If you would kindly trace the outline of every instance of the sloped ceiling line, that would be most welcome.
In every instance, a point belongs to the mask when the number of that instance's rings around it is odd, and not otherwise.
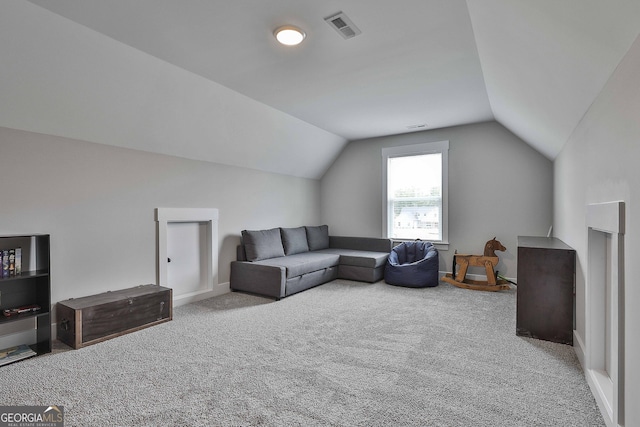
[[[400,2],[373,2],[362,0],[244,0],[240,2],[181,0],[29,0],[31,2],[107,36],[212,81],[347,140],[352,140],[408,132],[410,124],[427,123],[431,129],[495,119],[549,158],[554,159],[640,31],[640,3],[636,0],[605,2],[594,0],[521,0],[404,0]],[[274,28],[284,24],[300,25],[307,33],[306,40],[294,50],[279,46],[271,35]],[[344,11],[363,31],[359,36],[344,41],[323,20],[336,11]]]

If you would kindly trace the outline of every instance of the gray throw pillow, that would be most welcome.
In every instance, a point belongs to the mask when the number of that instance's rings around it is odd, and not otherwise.
[[[306,231],[305,227],[300,227],[296,228],[281,228],[281,235],[284,248],[285,255],[290,255],[309,251],[309,247],[307,242],[307,238]]]
[[[279,227],[268,230],[259,230],[255,231],[243,230],[242,235],[247,261],[257,261],[277,257],[284,256],[284,251]]]
[[[311,251],[316,250],[329,248],[329,234],[327,225],[323,225],[319,226],[309,226],[305,227],[306,231],[308,244]]]

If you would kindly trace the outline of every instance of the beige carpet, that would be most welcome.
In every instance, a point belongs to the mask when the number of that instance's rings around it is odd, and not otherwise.
[[[79,350],[69,350],[58,342],[55,353],[0,368],[0,405],[64,405],[67,426],[493,426],[604,426],[572,347],[515,336],[516,289],[500,293],[468,291],[444,284],[435,288],[413,289],[338,280],[276,302],[237,292],[175,309],[173,321]]]

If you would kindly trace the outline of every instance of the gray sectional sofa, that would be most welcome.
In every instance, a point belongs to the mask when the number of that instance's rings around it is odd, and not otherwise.
[[[232,291],[243,291],[279,299],[338,278],[374,283],[384,277],[384,270],[392,245],[391,239],[359,237],[329,236],[328,226],[323,226],[288,228],[274,228],[269,230],[243,231],[241,244],[238,248],[237,260],[231,263],[230,287]]]

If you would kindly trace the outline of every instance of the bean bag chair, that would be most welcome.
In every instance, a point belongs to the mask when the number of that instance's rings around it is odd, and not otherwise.
[[[385,269],[384,279],[386,283],[391,285],[417,288],[424,287],[434,287],[438,285],[439,258],[438,252],[431,242],[416,241],[414,242],[405,242],[393,248],[389,256]]]

